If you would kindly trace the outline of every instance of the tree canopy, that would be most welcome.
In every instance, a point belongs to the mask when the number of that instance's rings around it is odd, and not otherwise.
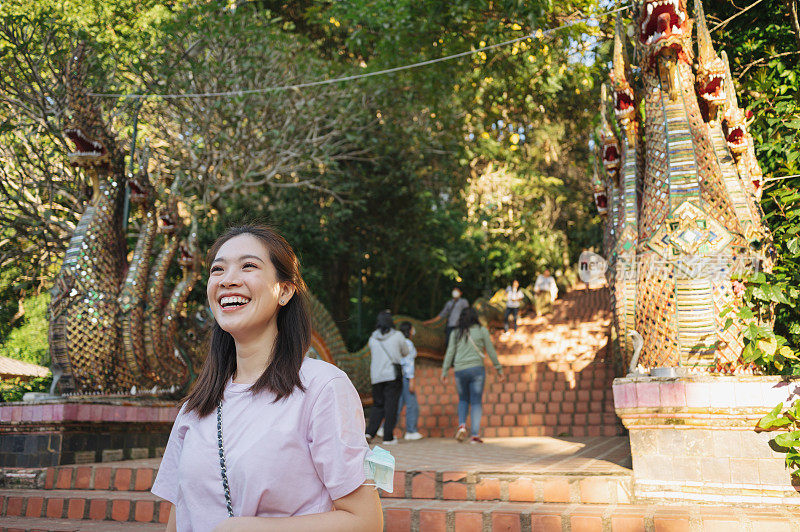
[[[462,283],[470,300],[504,286],[514,276],[527,285],[545,266],[562,275],[585,247],[600,250],[599,218],[593,206],[590,181],[591,139],[597,120],[598,86],[607,76],[613,15],[604,14],[610,4],[596,0],[549,1],[323,0],[224,2],[103,1],[51,3],[37,0],[0,4],[0,232],[0,338],[25,321],[23,302],[49,287],[71,233],[85,207],[89,192],[84,178],[66,163],[64,65],[77,41],[85,41],[92,51],[86,90],[97,93],[176,94],[245,91],[374,72],[517,40],[510,44],[415,68],[341,83],[218,97],[125,99],[96,98],[124,150],[130,154],[135,123],[138,149],[149,146],[151,174],[163,191],[175,182],[184,215],[200,218],[202,250],[225,225],[256,218],[275,224],[298,250],[311,290],[329,307],[352,348],[362,344],[379,309],[429,318],[440,309],[453,283]],[[766,175],[797,173],[797,128],[779,118],[797,111],[796,40],[783,4],[734,16],[713,34],[731,56],[744,103],[757,114],[752,129]],[[706,10],[712,20],[723,21],[740,12],[726,3],[714,3]],[[139,219],[132,213],[129,228],[134,239]],[[767,191],[786,191],[789,181]]]

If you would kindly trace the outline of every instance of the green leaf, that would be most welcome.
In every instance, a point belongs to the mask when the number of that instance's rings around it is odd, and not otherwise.
[[[787,433],[782,433],[778,435],[773,439],[777,445],[782,447],[791,448],[800,447],[800,430],[796,431],[792,431]]]
[[[742,352],[742,358],[747,364],[759,358],[762,354],[756,349],[754,349],[754,343],[749,341],[745,346]]]
[[[760,419],[757,425],[760,428],[764,429],[768,429],[773,427],[775,422],[778,418],[783,408],[783,403],[781,402],[772,409],[767,415]]]

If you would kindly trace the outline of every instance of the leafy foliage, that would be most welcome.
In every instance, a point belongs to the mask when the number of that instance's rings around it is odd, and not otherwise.
[[[745,347],[742,356],[744,362],[753,363],[766,373],[793,376],[800,375],[800,289],[800,178],[796,176],[800,171],[800,81],[797,74],[800,57],[800,26],[797,19],[797,1],[763,3],[763,7],[739,13],[730,4],[714,5],[712,11],[723,24],[714,38],[727,50],[741,103],[754,115],[750,130],[759,162],[766,177],[776,179],[767,182],[762,204],[773,239],[774,263],[771,270],[755,274],[736,287],[745,304],[739,312],[739,316],[752,322],[744,334]],[[800,478],[800,400],[785,409],[781,402],[757,424],[762,430],[781,430],[771,442],[786,452],[786,463],[795,478]]]
[[[773,410],[758,422],[758,428],[764,430],[772,430],[781,429],[785,431],[776,435],[771,441],[775,446],[782,449],[786,454],[785,462],[787,467],[792,470],[791,475],[800,480],[800,398],[785,409],[782,401]]]
[[[791,1],[742,12],[733,18],[714,35],[719,47],[727,51],[742,106],[752,112],[753,121],[749,128],[760,165],[767,180],[762,205],[773,238],[771,254],[775,259],[771,271],[760,272],[745,280],[742,295],[745,305],[739,313],[742,318],[755,320],[745,333],[744,362],[754,363],[769,374],[800,375],[800,359],[797,355],[800,344],[800,203],[800,161],[800,79],[796,73],[800,58],[800,44],[789,8]],[[739,11],[729,5],[714,5],[711,10],[715,19],[726,21]]]
[[[364,130],[372,130],[377,120],[370,111],[368,98],[354,87],[329,85],[290,90],[248,93],[268,87],[277,87],[334,76],[336,72],[328,64],[309,53],[309,44],[304,39],[282,32],[279,20],[269,13],[244,7],[233,10],[221,9],[216,2],[187,10],[160,29],[166,37],[158,60],[146,64],[130,75],[149,92],[174,94],[241,93],[222,97],[166,98],[145,103],[141,111],[142,134],[159,140],[155,152],[158,169],[170,175],[182,175],[178,193],[196,208],[211,207],[218,208],[232,196],[258,194],[268,187],[320,188],[334,196],[338,194],[331,184],[342,162],[369,157],[369,148],[355,143]]]
[[[430,192],[417,195],[413,216],[427,216],[413,227],[389,227],[385,219],[370,227],[370,232],[387,233],[378,249],[365,246],[360,251],[367,293],[360,302],[370,305],[369,315],[387,307],[422,316],[437,311],[453,282],[463,283],[468,299],[488,295],[516,275],[526,285],[545,266],[561,271],[586,247],[597,245],[599,238],[584,162],[588,152],[586,132],[590,127],[596,100],[593,81],[602,66],[593,64],[590,48],[601,29],[581,23],[545,36],[542,31],[598,10],[597,1],[529,2],[349,1],[306,0],[289,4],[268,1],[263,4],[292,23],[289,29],[312,39],[326,57],[371,71],[435,58],[517,38],[513,45],[360,82],[376,101],[381,121],[406,148],[409,159],[402,167],[415,177],[401,177],[402,186],[415,191],[414,181],[421,179]],[[374,172],[390,172],[393,160],[380,149]],[[413,219],[400,210],[392,213],[407,223]],[[431,236],[443,240],[428,247]],[[419,282],[429,289],[418,290]],[[538,38],[524,38],[534,32]]]
[[[452,282],[463,282],[468,298],[490,294],[514,275],[527,285],[541,268],[564,269],[582,248],[596,244],[599,236],[586,173],[587,139],[596,99],[593,82],[601,65],[593,65],[591,47],[601,28],[581,23],[540,38],[523,38],[530,33],[565,24],[599,9],[597,0],[515,2],[359,1],[245,2],[233,8],[228,2],[96,2],[91,6],[70,0],[55,8],[38,0],[0,5],[0,63],[3,94],[19,94],[23,99],[0,101],[0,156],[8,155],[14,164],[4,166],[4,182],[14,184],[0,200],[11,231],[0,240],[6,287],[13,287],[0,312],[11,312],[19,298],[46,288],[87,198],[85,181],[68,167],[65,156],[63,63],[76,40],[87,40],[94,51],[86,89],[98,92],[215,92],[281,85],[393,67],[520,37],[516,44],[452,61],[345,84],[228,98],[158,99],[143,103],[111,99],[100,100],[125,152],[131,141],[133,117],[138,116],[139,138],[148,138],[154,155],[150,169],[164,187],[178,175],[183,211],[202,217],[201,248],[226,224],[248,218],[267,219],[282,229],[299,250],[312,289],[332,311],[352,348],[363,343],[373,315],[383,308],[429,317],[440,308]],[[494,175],[502,188],[499,202],[480,188]],[[18,113],[18,101],[26,102],[32,113]],[[17,260],[34,250],[40,260]],[[202,291],[196,291],[194,304],[202,305]]]
[[[48,321],[47,308],[50,297],[48,293],[43,293],[24,301],[25,314],[18,324],[0,343],[0,355],[44,366],[50,366],[49,348],[47,340]]]
[[[38,377],[28,380],[24,380],[20,378],[8,379],[0,380],[0,402],[12,402],[21,401],[25,393],[32,392],[48,392],[52,381],[52,374],[45,377]]]

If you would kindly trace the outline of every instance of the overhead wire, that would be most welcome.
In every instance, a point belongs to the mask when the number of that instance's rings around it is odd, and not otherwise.
[[[383,75],[416,68],[451,60],[506,46],[529,39],[538,39],[562,29],[573,26],[580,23],[593,21],[596,17],[609,15],[631,8],[631,3],[617,8],[599,13],[591,17],[587,17],[570,21],[557,27],[544,30],[540,29],[524,36],[462,52],[419,62],[365,73],[288,85],[273,86],[251,89],[197,93],[180,93],[166,94],[144,93],[88,93],[89,96],[106,98],[135,99],[161,98],[166,99],[220,97],[233,97],[254,94],[291,90],[338,83]]]

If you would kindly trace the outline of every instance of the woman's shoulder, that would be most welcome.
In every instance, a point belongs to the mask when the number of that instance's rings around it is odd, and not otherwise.
[[[306,391],[300,396],[304,405],[303,409],[309,412],[317,408],[320,403],[319,397],[324,397],[323,402],[336,399],[349,398],[345,400],[360,402],[357,391],[346,373],[334,365],[321,360],[306,358],[302,364],[300,377]]]
[[[185,428],[200,421],[201,419],[196,410],[188,411],[187,407],[189,402],[183,402],[180,406],[173,422],[175,426]]]
[[[334,365],[322,360],[306,357],[303,362],[300,372],[301,380],[306,390],[323,387],[333,379],[341,377],[348,378],[346,373]]]

